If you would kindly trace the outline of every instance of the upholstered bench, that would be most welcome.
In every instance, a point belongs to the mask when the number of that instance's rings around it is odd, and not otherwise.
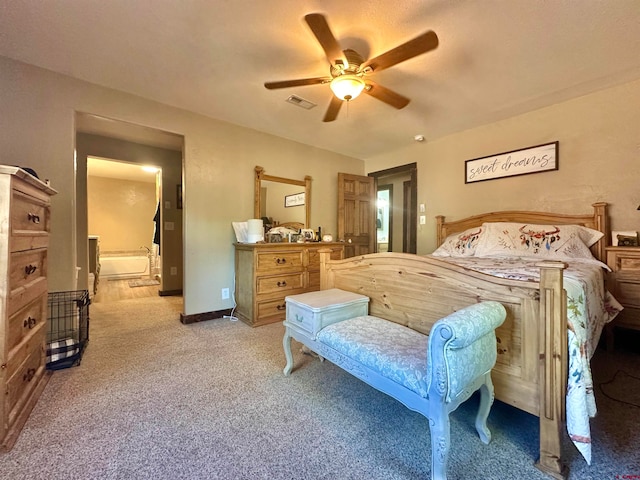
[[[287,364],[283,372],[288,375],[293,367],[290,340],[294,338],[322,357],[327,359],[377,389],[397,399],[410,409],[419,412],[430,420],[432,452],[432,479],[446,479],[447,464],[450,441],[449,414],[476,391],[480,390],[480,403],[475,424],[477,432],[484,443],[488,443],[491,436],[486,422],[494,396],[490,372],[496,362],[496,344],[495,329],[502,324],[506,316],[505,308],[499,302],[482,302],[457,311],[437,321],[428,336],[388,320],[367,315],[366,309],[368,298],[354,293],[333,289],[286,297],[287,313],[283,343]]]

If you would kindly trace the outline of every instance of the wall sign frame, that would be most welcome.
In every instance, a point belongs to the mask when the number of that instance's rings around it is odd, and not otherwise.
[[[465,161],[465,184],[506,177],[530,174],[553,170],[558,170],[558,153],[559,141],[544,144]]]
[[[289,207],[300,206],[305,205],[305,192],[290,195],[286,195],[284,199],[284,206]]]

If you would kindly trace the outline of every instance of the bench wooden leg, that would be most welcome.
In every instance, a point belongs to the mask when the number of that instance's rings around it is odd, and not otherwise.
[[[449,413],[444,405],[440,412],[432,416],[430,420],[430,426],[432,450],[432,459],[431,476],[432,480],[446,480],[448,459],[450,444],[450,428]]]
[[[293,356],[291,350],[291,337],[289,333],[288,329],[285,329],[285,333],[283,339],[283,346],[286,359],[286,365],[283,371],[284,375],[288,376],[292,370],[293,366]]]
[[[483,443],[488,444],[491,439],[491,433],[487,425],[487,419],[489,415],[491,407],[494,401],[494,389],[490,374],[488,372],[485,376],[485,383],[479,388],[480,396],[480,402],[475,424],[477,431]]]

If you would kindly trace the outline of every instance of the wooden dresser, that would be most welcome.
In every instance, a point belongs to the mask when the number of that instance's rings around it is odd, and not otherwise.
[[[344,243],[275,243],[253,244],[235,244],[235,271],[236,277],[235,298],[237,305],[235,314],[246,323],[252,326],[258,326],[285,320],[286,311],[285,296],[319,290],[320,286],[319,256],[318,249],[323,248],[331,248],[331,259],[340,259],[344,257]]]
[[[609,275],[609,288],[614,297],[624,306],[624,310],[619,314],[613,322],[613,326],[626,328],[640,330],[640,247],[623,247],[614,246],[606,248],[607,256],[607,265],[613,270]]]
[[[45,370],[45,335],[47,320],[47,264],[50,223],[50,196],[57,192],[19,168],[0,165],[0,382],[3,394],[0,400],[0,450],[7,450],[11,448],[43,389],[49,376]]]

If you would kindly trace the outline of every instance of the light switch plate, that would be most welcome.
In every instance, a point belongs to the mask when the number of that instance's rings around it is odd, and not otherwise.
[[[426,211],[424,202],[419,205],[419,209],[420,213],[424,213]]]
[[[420,225],[425,225],[426,223],[426,216],[424,215],[420,215],[419,220]]]

